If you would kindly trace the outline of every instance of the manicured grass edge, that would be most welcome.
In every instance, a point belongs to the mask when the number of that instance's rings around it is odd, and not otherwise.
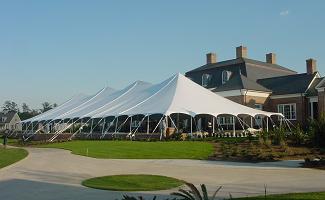
[[[113,175],[105,176],[95,177],[82,181],[81,184],[82,185],[89,188],[104,190],[115,191],[133,192],[140,191],[152,191],[167,190],[176,188],[181,186],[186,182],[182,180],[181,180],[171,177],[159,175],[143,174],[121,174],[117,175]],[[174,185],[168,186],[162,186],[158,188],[157,187],[147,188],[136,188],[136,186],[133,188],[127,187],[123,190],[119,185],[118,188],[117,188],[113,186],[100,186],[96,185],[95,187],[93,183],[90,182],[96,181],[102,178],[117,177],[122,177],[124,176],[139,176],[141,179],[144,175],[145,176],[147,177],[152,176],[152,178],[158,178],[169,179],[170,181],[174,181]],[[160,180],[157,180],[157,183],[160,183]],[[129,186],[129,184],[126,185]]]
[[[1,167],[0,165],[0,170],[3,169],[10,167],[15,164],[27,158],[29,154],[30,153],[26,150],[22,148],[10,147],[6,147],[6,149],[15,149],[23,152],[23,156],[22,154],[21,157],[17,159],[15,159],[11,162],[6,163],[5,165]],[[2,146],[0,146],[0,148],[5,148]]]

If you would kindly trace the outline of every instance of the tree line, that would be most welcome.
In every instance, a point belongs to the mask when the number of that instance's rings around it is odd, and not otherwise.
[[[23,120],[28,119],[35,116],[45,112],[52,109],[53,108],[57,107],[57,104],[55,103],[52,104],[48,102],[41,103],[42,107],[41,109],[31,109],[26,103],[22,103],[21,108],[21,110],[18,105],[18,104],[13,101],[5,101],[2,107],[2,111],[5,112],[13,111],[18,113],[18,114],[22,121]]]

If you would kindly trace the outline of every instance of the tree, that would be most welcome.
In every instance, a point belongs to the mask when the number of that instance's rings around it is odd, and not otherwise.
[[[53,109],[54,108],[58,106],[55,102],[53,105]]]
[[[4,111],[10,112],[9,111],[19,112],[19,110],[18,106],[15,102],[11,101],[5,101],[5,102],[2,108],[3,108],[3,112]]]
[[[22,106],[22,111],[23,113],[27,113],[31,112],[31,110],[27,104],[25,103],[23,103]]]
[[[52,109],[52,105],[48,102],[45,102],[43,103],[42,104],[43,109],[42,107],[41,112],[43,112],[43,113],[47,111]]]

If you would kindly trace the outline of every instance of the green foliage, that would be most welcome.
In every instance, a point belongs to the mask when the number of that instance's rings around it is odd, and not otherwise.
[[[200,185],[201,189],[201,193],[198,188],[197,188],[191,183],[184,183],[188,186],[189,190],[179,189],[179,192],[174,192],[170,194],[179,197],[183,200],[214,200],[216,197],[217,193],[221,190],[222,186],[219,187],[214,193],[210,199],[205,185],[204,184]]]
[[[325,199],[325,192],[314,192],[310,193],[298,193],[284,194],[270,195],[264,196],[266,195],[256,197],[252,197],[236,198],[236,200],[313,200],[321,200]]]
[[[311,121],[310,126],[309,135],[312,142],[315,146],[320,147],[325,147],[325,114],[323,113],[318,120],[315,120]]]
[[[307,135],[302,129],[300,125],[298,124],[293,130],[289,136],[289,139],[296,145],[300,145],[305,144],[305,143],[307,139]]]

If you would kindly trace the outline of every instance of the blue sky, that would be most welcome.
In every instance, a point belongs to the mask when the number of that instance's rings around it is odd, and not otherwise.
[[[178,72],[184,73],[205,63],[205,53],[210,52],[217,52],[219,61],[235,58],[235,46],[247,45],[249,57],[258,60],[265,60],[265,53],[276,52],[278,63],[300,72],[305,72],[305,60],[311,57],[317,59],[318,68],[321,74],[325,75],[325,25],[325,1],[288,1],[283,0],[265,1],[193,1],[189,0],[169,1],[103,1],[64,0],[48,1],[30,1],[0,0],[0,106],[6,100],[12,100],[20,104],[24,102],[37,109],[43,101],[60,103],[79,93],[91,94],[106,86],[119,89],[136,80],[143,80],[156,83]]]

